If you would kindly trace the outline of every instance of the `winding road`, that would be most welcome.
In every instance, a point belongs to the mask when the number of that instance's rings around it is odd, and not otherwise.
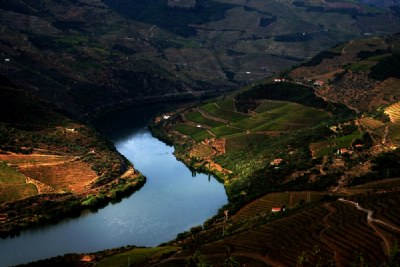
[[[348,203],[354,206],[359,210],[364,212],[367,213],[367,221],[368,223],[374,230],[383,240],[385,242],[386,250],[389,254],[390,250],[390,242],[381,232],[373,223],[377,223],[385,226],[395,231],[400,232],[400,228],[391,224],[378,219],[375,219],[371,216],[373,216],[373,211],[362,207],[356,202],[344,199],[345,198],[339,198],[338,200],[342,202]]]

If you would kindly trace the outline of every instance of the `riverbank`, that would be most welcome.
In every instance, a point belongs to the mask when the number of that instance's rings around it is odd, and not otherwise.
[[[112,202],[117,202],[142,187],[145,182],[145,177],[135,169],[127,159],[117,152],[113,144],[103,138],[92,128],[61,117],[60,121],[50,126],[34,126],[28,125],[23,128],[18,125],[0,125],[0,132],[6,141],[0,148],[0,237],[15,236],[22,230],[54,223],[68,217],[78,217],[85,209],[96,210]]]
[[[182,111],[188,109],[188,107],[184,107],[173,112],[169,112],[160,116],[156,117],[150,122],[148,126],[153,136],[169,145],[173,146],[175,150],[174,153],[175,157],[186,165],[191,170],[213,175],[218,181],[224,184],[231,177],[232,171],[223,168],[218,164],[217,164],[210,158],[204,158],[191,156],[190,151],[194,143],[192,139],[185,135],[173,130],[173,124],[180,120],[180,115]]]

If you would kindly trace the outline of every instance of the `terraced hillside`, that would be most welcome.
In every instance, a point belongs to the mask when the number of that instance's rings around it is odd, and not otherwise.
[[[386,108],[385,107],[385,112],[389,117],[391,122],[395,124],[396,124],[400,122],[400,102],[397,102],[391,105]]]
[[[305,82],[318,80],[323,83],[316,85],[316,92],[325,99],[344,104],[360,112],[373,111],[380,107],[392,104],[398,101],[400,92],[400,83],[397,64],[398,50],[397,44],[399,36],[394,34],[392,37],[377,37],[355,40],[333,48],[318,55],[314,59],[295,68],[289,72],[289,77],[297,81]]]
[[[388,255],[396,239],[398,243],[400,233],[398,209],[398,192],[368,195],[355,195],[352,200],[342,199],[313,205],[304,208],[297,212],[279,216],[269,222],[265,222],[258,226],[243,230],[227,237],[221,236],[221,240],[199,245],[196,253],[202,256],[202,262],[216,266],[222,266],[228,262],[249,266],[315,266],[319,265],[348,266],[352,264],[358,265],[362,263],[374,266],[389,262]],[[173,256],[170,259],[150,266],[171,266],[182,263],[192,257],[194,250],[189,250]],[[232,217],[224,224],[229,225],[234,222],[236,218]],[[247,216],[255,216],[258,212],[254,211]]]
[[[134,190],[141,186],[144,181],[144,177],[133,169],[132,165],[116,152],[115,148],[97,134],[94,129],[69,119],[49,103],[15,88],[11,87],[0,87],[0,95],[3,102],[0,108],[0,235],[5,236],[17,232],[21,229],[53,220],[55,221],[73,213],[79,214],[82,209],[97,207]]]
[[[191,137],[196,141],[209,137],[224,138],[249,134],[256,134],[260,133],[267,134],[277,134],[288,131],[301,129],[312,125],[331,117],[328,113],[324,111],[294,103],[278,101],[271,101],[267,100],[260,103],[259,107],[248,114],[239,112],[235,109],[232,99],[209,103],[201,106],[184,114],[186,121],[182,124],[176,125],[176,130]]]

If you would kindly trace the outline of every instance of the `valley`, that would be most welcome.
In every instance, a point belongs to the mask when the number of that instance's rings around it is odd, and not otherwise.
[[[127,247],[88,254],[69,254],[62,257],[39,261],[28,266],[52,266],[52,264],[107,265],[117,266],[126,264],[127,260],[138,266],[232,266],[349,266],[353,265],[394,266],[399,262],[398,244],[400,232],[398,211],[399,191],[399,141],[397,137],[397,97],[385,98],[385,94],[396,91],[389,86],[399,73],[395,72],[379,80],[374,77],[379,69],[392,67],[391,57],[396,55],[398,38],[394,35],[389,38],[373,38],[361,40],[358,46],[354,41],[344,44],[339,52],[328,51],[289,71],[235,92],[194,105],[190,104],[154,118],[150,125],[153,134],[168,143],[174,144],[176,157],[192,168],[212,173],[224,184],[229,201],[216,215],[202,224],[177,235],[176,239],[155,248]],[[341,75],[325,80],[321,77],[328,73],[339,73],[346,66],[353,66],[364,60],[364,55],[373,52],[375,61],[366,69],[348,70],[354,78],[370,79],[371,88],[382,88],[373,98],[363,98],[364,104],[356,109],[358,93],[365,93],[365,87],[356,83],[348,88],[349,94],[336,94],[332,91],[347,77]],[[377,41],[389,49],[369,51]],[[332,53],[338,58],[332,67]],[[352,51],[343,48],[349,45],[353,47]],[[299,76],[300,72],[309,76]]]
[[[399,42],[400,19],[398,3],[389,1],[350,1],[173,0],[126,1],[116,0],[61,0],[57,1],[5,0],[0,6],[0,237],[15,236],[26,230],[59,222],[68,217],[78,217],[88,210],[97,211],[110,203],[130,201],[147,190],[145,176],[137,166],[136,152],[119,147],[94,122],[115,112],[121,116],[130,107],[151,108],[165,103],[171,107],[166,111],[155,108],[151,122],[140,112],[124,118],[125,122],[114,129],[122,135],[135,118],[147,125],[153,137],[173,146],[174,156],[188,167],[192,176],[201,171],[213,176],[221,183],[214,186],[225,190],[207,215],[180,226],[176,238],[147,237],[146,242],[95,247],[96,252],[87,250],[26,264],[30,266],[280,266],[397,266],[400,261],[399,243],[400,105]],[[196,190],[182,181],[175,187],[193,197],[204,194],[196,203],[209,204],[214,197],[204,197],[207,191]],[[178,219],[177,209],[155,209],[148,205],[161,194],[150,193],[140,206]],[[151,170],[156,170],[154,156],[146,158]],[[180,200],[178,204],[189,204],[195,211],[196,201]],[[159,230],[163,234],[176,234],[176,230]],[[161,240],[159,247],[140,247],[157,245],[153,240]],[[134,226],[152,227],[148,222]],[[146,217],[146,210],[134,218]],[[164,200],[157,207],[171,202]]]

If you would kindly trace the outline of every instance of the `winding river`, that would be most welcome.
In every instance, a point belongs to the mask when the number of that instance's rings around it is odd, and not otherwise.
[[[208,218],[216,214],[218,209],[227,203],[227,198],[223,185],[210,176],[203,174],[195,174],[173,156],[173,148],[154,138],[146,127],[148,120],[160,110],[159,106],[147,106],[125,111],[103,119],[97,123],[97,128],[113,141],[118,151],[134,163],[135,168],[139,170],[147,177],[147,181],[143,188],[116,204],[111,204],[96,212],[85,212],[78,218],[65,220],[57,224],[31,230],[24,231],[17,237],[5,239],[0,239],[0,266],[9,266],[70,253],[92,252],[125,245],[154,246],[175,238],[178,233],[188,230],[192,227],[201,224]]]

